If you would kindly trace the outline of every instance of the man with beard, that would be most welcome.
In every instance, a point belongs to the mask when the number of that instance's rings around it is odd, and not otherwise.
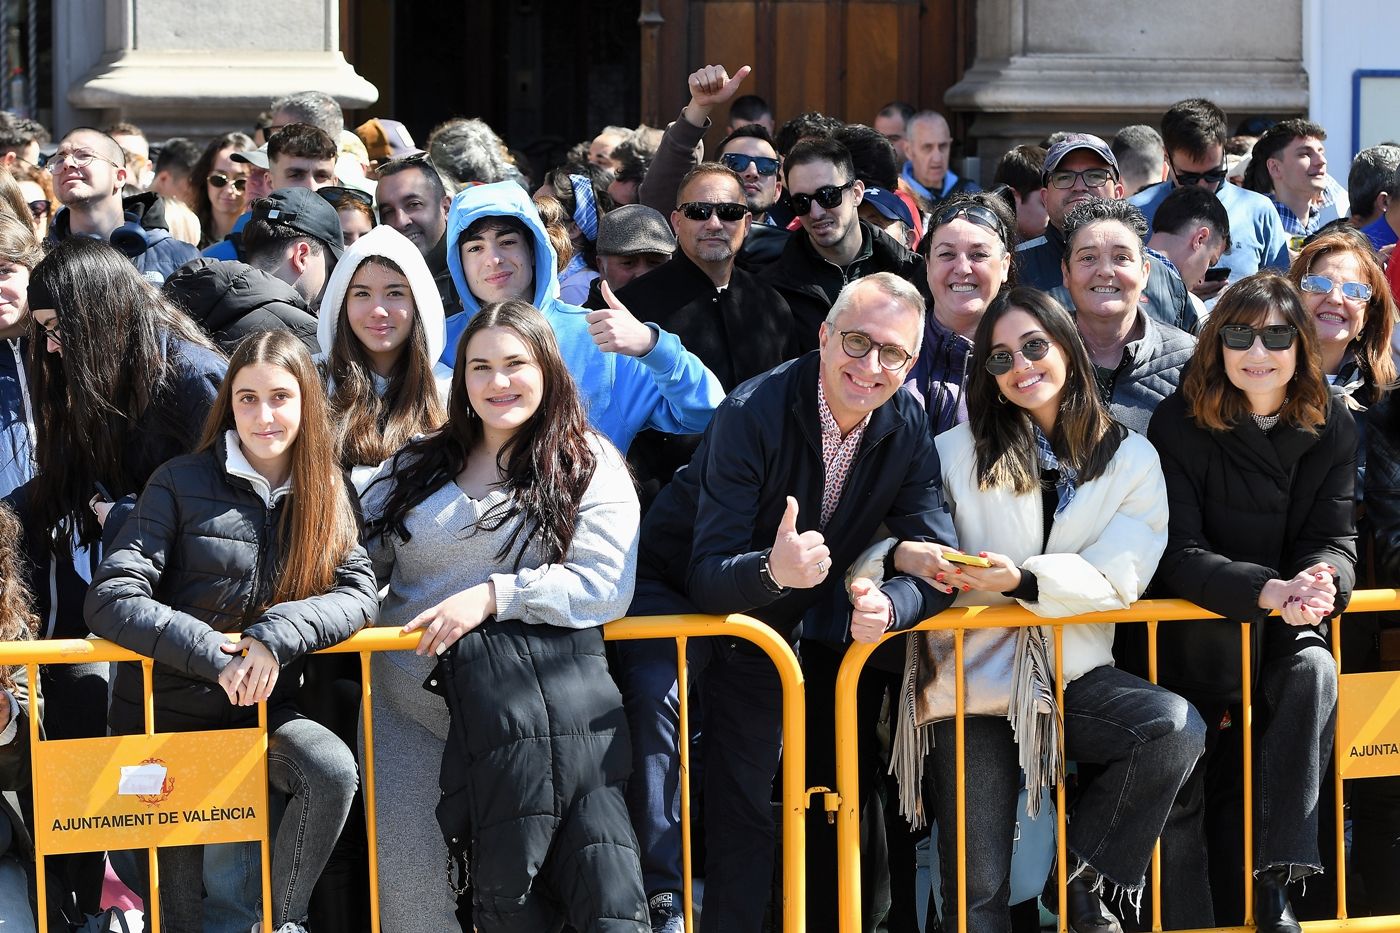
[[[750,211],[752,220],[739,257],[740,264],[750,271],[755,271],[777,259],[789,238],[788,231],[776,223],[770,212],[780,197],[783,189],[780,173],[781,163],[771,136],[760,124],[750,124],[737,128],[719,144],[719,161],[739,175],[743,188],[743,198]]]
[[[376,197],[380,223],[392,227],[409,239],[424,257],[432,273],[447,315],[456,313],[462,309],[448,267],[444,238],[451,199],[440,176],[431,161],[421,154],[389,161],[379,167]]]
[[[726,393],[796,354],[794,324],[788,305],[774,290],[734,263],[751,224],[741,180],[729,167],[704,162],[685,175],[671,219],[679,249],[668,262],[618,291],[617,300],[636,310],[640,318],[672,332],[716,375]],[[633,727],[634,772],[628,786],[628,804],[641,847],[643,873],[655,929],[679,930],[682,859],[680,827],[671,804],[675,786],[675,738],[666,725],[671,719],[657,704],[668,704],[676,674],[675,644],[670,639],[618,642],[616,670]],[[645,509],[680,467],[688,463],[701,437],[645,431],[634,440],[628,452]]]

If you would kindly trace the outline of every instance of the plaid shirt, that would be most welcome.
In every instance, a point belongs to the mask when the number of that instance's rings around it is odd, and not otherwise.
[[[1326,178],[1326,185],[1320,198],[1310,204],[1307,219],[1301,219],[1286,205],[1272,195],[1269,196],[1277,211],[1286,232],[1291,236],[1309,236],[1319,227],[1318,220],[1324,208],[1337,202],[1339,194],[1345,195],[1347,190],[1328,174]]]
[[[835,510],[870,418],[870,413],[844,437],[828,405],[819,374],[818,383],[818,408],[824,469],[824,484],[819,527],[824,528]]]

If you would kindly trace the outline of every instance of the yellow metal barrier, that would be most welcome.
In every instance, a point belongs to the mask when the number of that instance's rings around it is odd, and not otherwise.
[[[917,625],[916,630],[953,630],[956,670],[955,687],[956,835],[958,903],[964,908],[958,922],[959,933],[967,933],[966,900],[966,841],[963,637],[968,629],[1038,626],[1052,626],[1055,640],[1056,698],[1063,710],[1062,638],[1064,625],[1100,623],[1146,623],[1149,631],[1149,675],[1154,684],[1157,678],[1157,627],[1159,622],[1221,617],[1181,600],[1143,600],[1125,609],[1058,619],[1044,619],[1017,605],[952,608]],[[837,750],[839,929],[844,933],[861,933],[858,729],[856,687],[864,665],[879,643],[850,645],[838,673],[836,688],[836,746]],[[1244,785],[1245,926],[1215,928],[1214,933],[1251,933],[1253,926],[1252,869],[1253,845],[1250,627],[1241,624]],[[1338,919],[1303,923],[1309,933],[1337,931],[1394,931],[1400,928],[1400,916],[1347,918],[1344,826],[1341,761],[1334,748],[1334,769]],[[1355,591],[1348,607],[1347,614],[1400,609],[1400,589]],[[1064,781],[1057,781],[1057,853],[1059,904],[1065,904],[1066,870]],[[1161,931],[1160,843],[1152,856],[1152,930]],[[1332,625],[1332,653],[1341,672],[1341,624]],[[1062,909],[1058,929],[1067,931],[1067,920]],[[1338,701],[1338,734],[1345,711]],[[882,641],[906,634],[897,632],[885,635]],[[1062,729],[1060,736],[1062,758],[1064,737]]]
[[[773,661],[782,685],[784,742],[782,775],[783,929],[787,933],[802,933],[805,929],[805,698],[802,673],[791,647],[768,626],[745,616],[674,615],[620,620],[603,627],[606,641],[671,638],[677,641],[680,724],[681,794],[686,926],[694,930],[689,807],[689,742],[686,649],[689,638],[719,636],[744,639],[758,646]],[[362,717],[366,754],[362,763],[367,827],[371,929],[379,933],[376,810],[370,655],[376,651],[409,650],[417,647],[422,633],[406,635],[395,628],[366,629],[322,653],[359,653],[362,679]],[[136,661],[143,667],[146,736],[155,735],[151,660],[103,640],[0,642],[0,666],[26,666],[30,685],[39,685],[38,665]],[[155,848],[148,849],[150,879],[148,912],[150,933],[159,933],[159,881]],[[49,933],[45,900],[45,854],[36,833],[36,878],[39,895],[38,933]],[[271,931],[270,843],[264,834],[261,843],[264,930]],[[266,704],[259,704],[258,727],[262,732],[263,781],[266,785]],[[40,742],[38,717],[30,717],[30,748],[38,749]],[[36,760],[33,780],[36,786],[42,779]],[[36,802],[35,823],[45,819]]]

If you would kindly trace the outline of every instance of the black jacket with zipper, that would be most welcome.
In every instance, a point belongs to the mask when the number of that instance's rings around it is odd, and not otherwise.
[[[1339,397],[1331,397],[1325,425],[1315,434],[1281,423],[1266,435],[1248,418],[1228,431],[1211,431],[1195,424],[1180,390],[1162,402],[1151,420],[1147,435],[1160,455],[1170,503],[1169,542],[1154,579],[1154,595],[1187,599],[1225,619],[1167,623],[1159,628],[1159,683],[1195,695],[1237,701],[1241,690],[1240,634],[1236,623],[1252,623],[1252,654],[1256,679],[1265,625],[1286,625],[1257,605],[1260,592],[1269,579],[1289,579],[1316,562],[1337,568],[1335,614],[1345,610],[1355,582],[1356,539],[1353,498],[1357,434],[1351,413]]]
[[[257,608],[272,601],[279,561],[279,521],[293,494],[286,494],[270,508],[247,480],[227,473],[223,438],[214,449],[173,459],[156,471],[93,578],[85,603],[85,614],[92,632],[155,660],[154,675],[158,727],[163,731],[249,725],[256,720],[256,707],[233,707],[216,680],[232,658],[219,649],[228,642],[223,633],[242,633],[258,640],[274,654],[282,668],[269,705],[287,702],[296,691],[304,655],[338,643],[378,617],[377,585],[365,551],[357,544],[336,569],[333,584],[324,595]],[[110,722],[117,733],[140,731],[142,686],[139,664],[120,664],[114,683]]]
[[[805,230],[796,230],[788,239],[778,259],[763,268],[759,276],[760,280],[776,289],[788,303],[796,323],[799,350],[804,352],[817,347],[819,329],[841,289],[850,282],[878,272],[891,272],[915,285],[925,278],[923,259],[867,222],[859,221],[862,234],[862,246],[855,259],[844,268],[820,256],[812,245]]]
[[[743,612],[760,619],[791,640],[801,637],[837,643],[848,641],[851,608],[841,581],[847,568],[884,530],[902,540],[931,541],[956,546],[956,533],[943,496],[939,460],[927,419],[915,395],[901,389],[871,414],[836,508],[822,531],[831,553],[831,573],[817,587],[770,592],[759,572],[765,550],[771,547],[789,495],[799,502],[798,531],[818,529],[825,478],[818,408],[819,352],[812,352],[742,384],[720,405],[694,457],[662,491],[642,522],[638,569],[638,591],[630,613],[644,615],[697,611],[716,614]],[[893,575],[880,588],[893,602],[896,629],[907,628],[947,607],[953,599],[915,576]]]

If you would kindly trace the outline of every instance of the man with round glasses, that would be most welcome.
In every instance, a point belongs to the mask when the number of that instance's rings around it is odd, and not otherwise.
[[[850,640],[875,641],[887,630],[903,629],[949,605],[951,596],[914,577],[892,572],[882,583],[858,578],[847,589],[842,578],[884,525],[897,538],[955,545],[955,533],[942,496],[938,455],[919,400],[899,388],[919,350],[924,327],[922,298],[912,284],[883,272],[846,284],[818,329],[820,349],[745,382],[721,404],[696,454],[659,495],[642,525],[634,615],[678,612],[749,613],[804,649],[819,641],[837,658]],[[770,798],[781,751],[782,689],[768,656],[729,638],[691,640],[691,676],[701,671],[706,723],[702,741],[706,852],[705,929],[758,933],[762,926],[775,859],[775,828]],[[835,665],[820,687],[808,676],[808,697],[833,695]]]
[[[791,206],[800,223],[777,260],[762,271],[761,276],[786,299],[794,314],[800,348],[807,351],[815,347],[819,328],[840,291],[848,283],[877,272],[890,272],[910,282],[923,278],[922,258],[860,218],[858,210],[866,188],[857,178],[849,150],[833,139],[805,139],[793,146],[783,165]]]
[[[1017,271],[1021,283],[1052,293],[1067,306],[1073,306],[1062,290],[1065,285],[1062,268],[1066,217],[1078,206],[1100,199],[1122,199],[1123,191],[1119,166],[1110,146],[1101,137],[1076,133],[1067,135],[1047,151],[1042,171],[1042,199],[1048,219],[1044,234],[1019,244],[1016,255]],[[1188,332],[1194,332],[1199,326],[1199,318],[1180,277],[1165,266],[1153,264],[1143,294],[1145,311],[1157,320]]]
[[[1289,266],[1288,236],[1270,198],[1226,182],[1224,160],[1227,120],[1223,109],[1208,100],[1198,98],[1179,101],[1164,114],[1160,128],[1169,162],[1169,180],[1143,189],[1131,199],[1152,225],[1156,210],[1174,187],[1192,185],[1203,187],[1215,194],[1228,211],[1232,245],[1219,262],[1230,270],[1228,279],[1209,279],[1192,289],[1203,300],[1211,299],[1228,284],[1266,267],[1285,269]]]
[[[64,136],[45,167],[52,175],[55,194],[64,208],[54,217],[49,236],[55,244],[75,234],[105,240],[125,254],[146,278],[159,287],[174,270],[199,255],[195,247],[174,238],[169,231],[160,197],[152,191],[123,198],[122,193],[129,177],[123,149],[111,136],[91,127],[78,127]]]

